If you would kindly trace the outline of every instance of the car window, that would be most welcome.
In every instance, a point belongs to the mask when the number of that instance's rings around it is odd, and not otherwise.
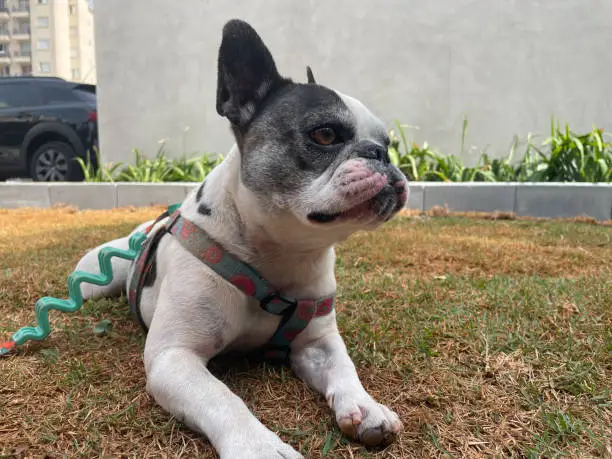
[[[71,103],[79,101],[79,98],[75,95],[70,87],[62,85],[45,85],[41,87],[41,88],[44,99],[46,105],[50,105],[62,103]]]
[[[96,104],[96,99],[95,86],[91,85],[80,85],[73,88],[73,92],[82,100],[92,104]]]
[[[87,102],[92,104],[96,104],[95,91],[93,94],[91,89],[89,89],[88,85],[78,85],[74,86],[68,85],[46,85],[41,87],[44,98],[45,104],[49,105],[65,103],[83,102]]]
[[[96,85],[84,83],[75,86],[74,89],[75,89],[87,92],[95,95],[96,93]]]
[[[26,83],[11,83],[7,84],[0,84],[0,108],[20,108],[31,107],[41,105],[42,99],[41,95],[38,89]]]

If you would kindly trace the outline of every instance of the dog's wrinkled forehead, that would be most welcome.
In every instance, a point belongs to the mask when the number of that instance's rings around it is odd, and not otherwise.
[[[357,137],[361,140],[377,140],[386,138],[386,131],[384,123],[377,117],[360,101],[352,97],[336,91],[336,92],[352,115],[354,117]]]
[[[384,124],[363,104],[359,100],[342,93],[320,85],[291,83],[282,88],[265,103],[253,121],[247,134],[248,144],[252,149],[264,142],[269,142],[273,140],[281,140],[288,142],[299,137],[299,132],[305,133],[320,126],[331,125],[340,131],[344,138],[352,141],[369,140],[383,144],[387,135]]]
[[[264,122],[284,120],[290,122],[301,124],[305,127],[319,123],[339,122],[349,126],[355,127],[357,122],[355,117],[340,95],[330,89],[317,85],[292,83],[284,87],[272,96],[262,108],[255,122]]]

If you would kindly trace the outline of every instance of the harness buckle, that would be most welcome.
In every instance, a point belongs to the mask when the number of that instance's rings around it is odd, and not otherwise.
[[[260,304],[261,308],[270,313],[277,315],[281,315],[292,314],[298,304],[298,300],[287,298],[276,292],[267,296],[260,300]]]

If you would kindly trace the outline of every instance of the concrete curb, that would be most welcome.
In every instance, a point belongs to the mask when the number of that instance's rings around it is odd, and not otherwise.
[[[586,216],[599,220],[612,220],[612,184],[558,183],[463,183],[411,182],[409,200],[406,207],[421,210],[428,210],[435,206],[448,207],[450,211],[513,212],[520,216],[559,218]],[[82,209],[107,209],[126,206],[144,206],[160,204],[165,205],[180,202],[198,183],[11,183],[0,183],[0,208],[39,207],[45,208],[60,204],[72,205]]]

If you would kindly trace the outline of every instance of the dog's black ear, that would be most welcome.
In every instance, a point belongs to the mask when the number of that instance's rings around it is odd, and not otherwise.
[[[310,84],[316,84],[316,83],[312,70],[310,66],[308,66],[306,67],[307,75],[307,82]]]
[[[223,30],[218,59],[218,79],[216,109],[219,114],[226,117],[237,127],[244,127],[250,122],[260,102],[270,93],[288,81],[280,76],[270,52],[255,30],[247,23],[241,20],[233,19],[226,23]]]

